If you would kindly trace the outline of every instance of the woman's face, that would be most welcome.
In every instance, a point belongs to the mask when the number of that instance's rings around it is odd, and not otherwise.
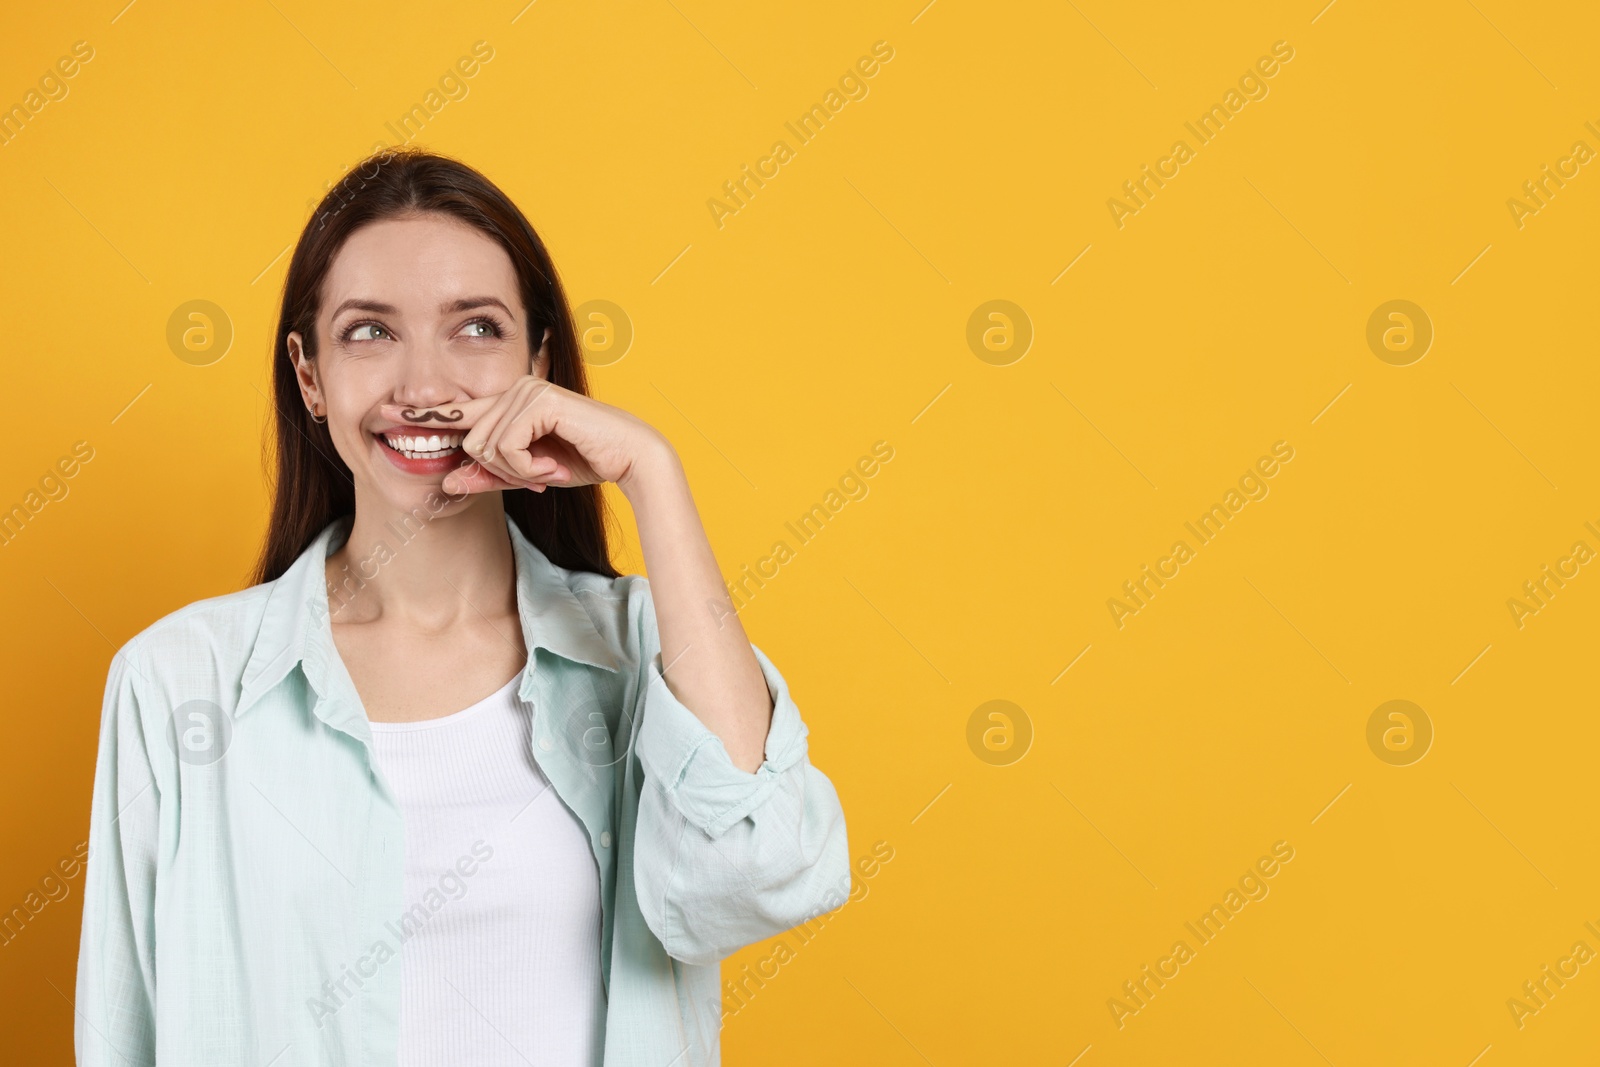
[[[323,284],[322,301],[316,324],[318,357],[308,361],[299,332],[289,334],[289,349],[307,406],[325,414],[333,443],[354,476],[358,507],[377,503],[377,510],[407,512],[445,495],[440,487],[444,474],[467,458],[458,445],[468,426],[433,419],[410,426],[381,417],[380,405],[392,402],[410,407],[422,418],[430,408],[448,415],[451,403],[503,392],[525,373],[548,376],[547,331],[532,337],[510,256],[499,244],[472,227],[448,216],[434,215],[370,223],[352,233],[334,259]],[[399,442],[396,431],[413,440]]]

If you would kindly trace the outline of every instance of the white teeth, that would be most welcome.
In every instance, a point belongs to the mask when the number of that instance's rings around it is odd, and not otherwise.
[[[429,437],[385,434],[385,440],[393,449],[410,458],[416,459],[435,458],[458,449],[465,434],[436,434]]]

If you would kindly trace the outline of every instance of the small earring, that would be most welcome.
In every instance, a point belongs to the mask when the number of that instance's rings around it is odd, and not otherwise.
[[[317,411],[315,407],[309,409],[313,421],[320,424],[326,423],[327,419],[326,415],[318,417]]]

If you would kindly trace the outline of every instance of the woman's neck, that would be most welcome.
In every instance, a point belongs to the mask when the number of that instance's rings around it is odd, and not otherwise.
[[[443,631],[463,617],[493,618],[516,614],[515,563],[500,492],[482,494],[463,508],[453,503],[436,515],[423,506],[413,511],[396,511],[379,506],[363,507],[359,499],[348,539],[325,563],[332,625],[392,622],[423,631]]]

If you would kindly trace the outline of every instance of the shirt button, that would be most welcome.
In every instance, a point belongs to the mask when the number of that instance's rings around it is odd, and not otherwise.
[[[611,835],[609,831],[603,831],[600,835],[600,842],[603,847],[610,847],[611,841]]]
[[[540,738],[539,742],[539,746],[542,750],[547,752],[553,750],[553,743],[547,735]]]

